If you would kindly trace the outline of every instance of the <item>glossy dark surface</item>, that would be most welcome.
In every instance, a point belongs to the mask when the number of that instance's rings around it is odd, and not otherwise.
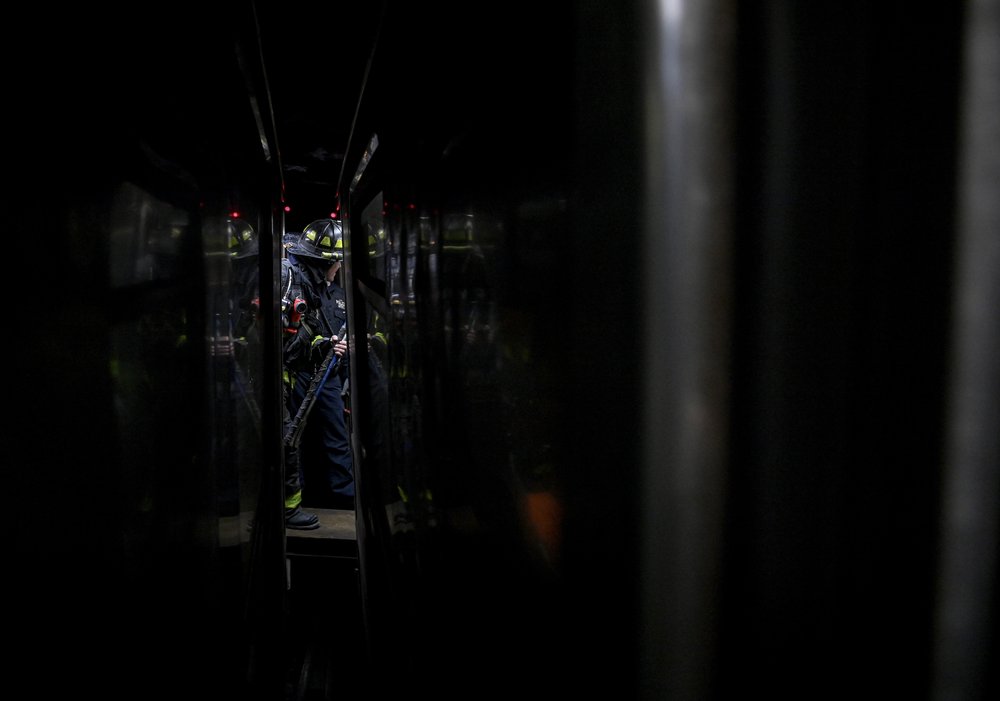
[[[627,504],[633,493],[636,443],[619,440],[636,416],[622,401],[634,391],[633,378],[620,372],[638,337],[622,331],[634,311],[620,299],[635,282],[627,233],[612,221],[628,216],[625,203],[602,196],[603,177],[587,182],[591,167],[608,164],[597,143],[586,155],[581,149],[581,121],[596,115],[576,113],[573,100],[581,94],[578,39],[569,6],[558,3],[530,16],[509,9],[421,13],[398,6],[391,8],[373,63],[353,145],[349,208],[354,304],[369,339],[355,338],[369,373],[357,379],[354,407],[358,440],[365,448],[360,483],[364,516],[358,533],[371,641],[378,669],[419,671],[415,687],[409,674],[375,674],[370,684],[386,694],[433,688],[448,699],[469,690],[512,697],[561,697],[590,690],[633,695],[629,675],[634,546]],[[610,119],[631,120],[632,82],[604,84]],[[629,142],[620,142],[621,187],[629,190]]]
[[[242,312],[258,294],[259,257],[237,261],[231,254],[227,221],[236,210],[262,237],[263,259],[270,258],[272,181],[249,95],[261,72],[238,62],[238,51],[253,47],[244,16],[186,12],[183,2],[151,19],[125,8],[112,25],[80,8],[64,8],[57,20],[27,12],[20,30],[47,47],[45,63],[17,76],[8,89],[25,108],[10,116],[4,171],[16,205],[7,220],[17,252],[11,267],[24,270],[40,304],[25,330],[34,338],[18,352],[16,458],[18,480],[7,490],[15,523],[8,570],[17,612],[6,668],[17,667],[20,689],[45,698],[247,698],[281,692],[284,672],[278,651],[284,582],[279,501],[267,502],[275,455],[266,431],[276,411],[267,337],[274,327],[263,320],[242,334],[236,330]],[[273,297],[265,285],[264,310]]]
[[[949,434],[947,393],[956,226],[954,186],[962,16],[958,9],[939,15],[854,4],[836,9],[681,2],[604,7],[597,3],[438,12],[389,7],[340,186],[351,231],[354,308],[369,335],[386,334],[386,348],[354,334],[359,349],[371,347],[366,395],[355,377],[357,439],[364,448],[359,535],[370,638],[378,670],[373,687],[461,698],[470,690],[507,697],[736,698],[752,688],[765,696],[837,699],[852,694],[933,698],[950,684],[980,699],[983,686],[931,670],[936,652],[939,516],[946,513],[941,459]],[[967,644],[984,686],[997,686],[986,665],[995,643]],[[992,564],[988,537],[974,547]],[[985,595],[965,610],[990,607]]]

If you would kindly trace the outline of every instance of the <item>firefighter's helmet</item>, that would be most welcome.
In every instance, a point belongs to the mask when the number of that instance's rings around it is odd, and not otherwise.
[[[368,232],[368,253],[369,257],[374,258],[385,254],[386,240],[386,235],[384,225],[377,228],[369,227]]]
[[[332,262],[343,260],[343,237],[342,226],[340,222],[332,219],[321,219],[308,224],[297,241],[288,248],[289,252],[300,258],[304,257],[317,260]]]
[[[229,219],[228,223],[229,241],[229,256],[236,259],[243,259],[257,254],[259,249],[258,238],[254,228],[246,221],[242,219]]]

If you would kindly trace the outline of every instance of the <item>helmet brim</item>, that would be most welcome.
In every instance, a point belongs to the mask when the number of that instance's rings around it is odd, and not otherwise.
[[[311,261],[329,263],[339,262],[343,259],[335,254],[331,254],[330,257],[317,256],[314,252],[297,244],[293,244],[287,248],[289,253],[294,255],[299,259],[306,259]]]

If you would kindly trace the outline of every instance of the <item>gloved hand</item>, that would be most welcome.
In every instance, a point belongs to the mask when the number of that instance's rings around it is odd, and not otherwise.
[[[326,337],[318,336],[312,340],[311,349],[311,358],[316,366],[323,362],[333,345],[330,338]]]

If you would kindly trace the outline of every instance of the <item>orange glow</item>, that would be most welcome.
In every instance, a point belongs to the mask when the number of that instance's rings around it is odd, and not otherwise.
[[[528,525],[545,548],[551,558],[555,558],[558,554],[561,545],[563,510],[563,506],[560,500],[551,491],[525,493],[525,513]]]

